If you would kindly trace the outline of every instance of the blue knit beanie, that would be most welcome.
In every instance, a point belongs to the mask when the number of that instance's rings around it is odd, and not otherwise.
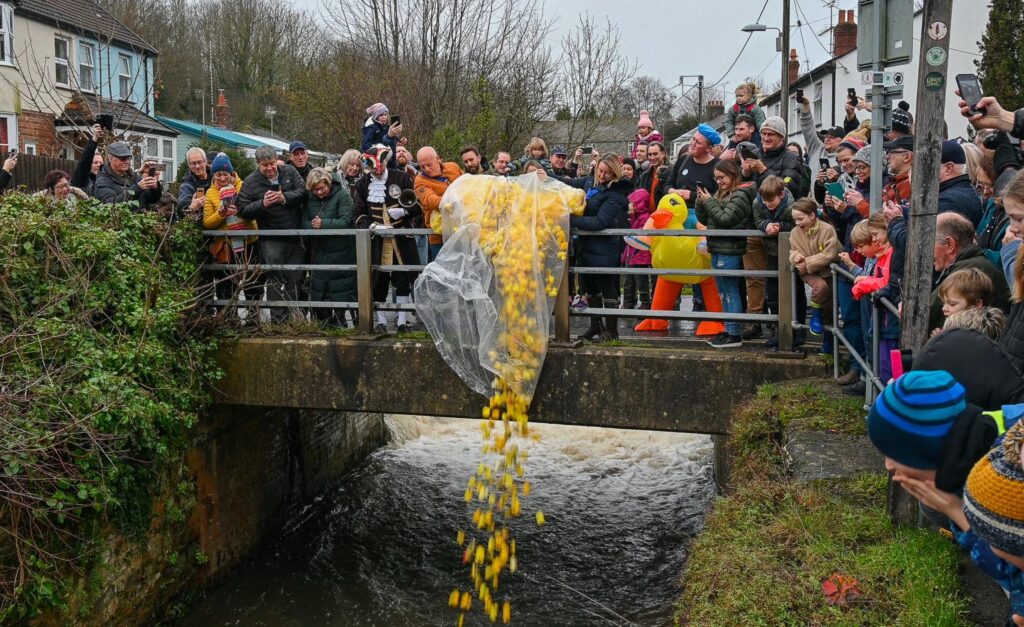
[[[235,172],[228,156],[224,153],[219,153],[214,159],[211,165],[211,173],[216,173],[221,171],[230,172]]]
[[[952,429],[954,419],[967,408],[964,388],[947,371],[910,371],[886,387],[876,400],[868,415],[868,434],[875,447],[886,456],[908,467],[919,469],[936,469],[939,465],[943,441]]]
[[[707,139],[710,145],[714,146],[721,143],[721,136],[715,129],[708,124],[704,123],[698,124],[697,130],[701,135]]]

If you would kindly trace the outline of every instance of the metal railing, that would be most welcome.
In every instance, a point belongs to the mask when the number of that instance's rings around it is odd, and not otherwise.
[[[556,341],[567,342],[570,338],[570,315],[714,321],[772,323],[778,325],[778,350],[791,351],[793,344],[792,324],[778,324],[780,320],[793,320],[793,310],[791,298],[792,284],[783,278],[793,274],[789,261],[789,233],[780,233],[778,237],[779,251],[779,272],[768,270],[667,269],[620,267],[614,268],[570,267],[565,264],[554,309]],[[712,312],[687,312],[672,310],[586,308],[575,312],[570,306],[569,272],[580,275],[595,274],[715,277],[715,276],[776,278],[779,282],[779,313],[759,314]],[[262,300],[252,306],[261,308],[330,309],[356,309],[359,331],[368,334],[373,332],[375,311],[415,311],[415,305],[374,302],[372,291],[373,271],[421,271],[427,266],[420,264],[372,264],[372,237],[382,238],[433,234],[432,229],[301,229],[257,230],[203,230],[204,239],[241,237],[286,238],[355,237],[356,264],[270,264],[259,261],[255,263],[209,263],[202,265],[205,271],[355,271],[357,286],[357,301]],[[760,230],[673,230],[609,229],[600,231],[572,230],[571,235],[580,237],[644,235],[663,237],[768,237]],[[240,306],[239,300],[214,298],[207,302],[215,306]]]
[[[838,293],[838,279],[841,277],[852,283],[857,276],[833,262],[830,266],[832,278],[832,325],[824,325],[825,331],[832,333],[835,340],[833,344],[833,375],[836,380],[840,375],[840,343],[845,347],[851,358],[863,370],[865,378],[865,408],[870,407],[877,395],[883,390],[887,383],[879,379],[880,359],[890,357],[880,355],[880,319],[881,313],[877,303],[899,318],[899,308],[887,298],[876,294],[870,294],[871,302],[871,359],[870,363],[864,346],[855,347],[843,331],[839,324],[840,312]],[[794,321],[792,325],[796,328],[803,328],[807,326]],[[794,271],[793,278],[799,282],[799,278]],[[794,293],[794,311],[795,309],[795,291]]]

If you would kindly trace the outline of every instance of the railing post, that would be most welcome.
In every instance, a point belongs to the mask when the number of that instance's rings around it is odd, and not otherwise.
[[[356,258],[357,268],[356,272],[357,284],[358,318],[358,328],[360,333],[371,334],[374,327],[373,312],[372,266],[371,262],[372,248],[371,231],[367,229],[356,234]]]
[[[570,341],[570,318],[569,269],[569,259],[567,258],[564,264],[558,292],[555,302],[555,341],[566,343]]]
[[[837,335],[839,332],[839,307],[837,287],[838,285],[838,276],[833,263],[831,270],[832,280],[831,288],[832,310],[833,344],[833,369],[834,379],[838,379],[840,375],[840,341]]]
[[[779,232],[778,237],[778,300],[779,304],[777,336],[778,342],[778,350],[788,352],[793,350],[793,323],[795,310],[795,297],[793,273],[789,258],[790,252],[790,232]]]
[[[872,319],[871,323],[872,327],[872,371],[877,378],[881,371],[880,364],[880,345],[880,320],[879,309],[873,297],[870,302],[871,305]],[[875,386],[873,381],[869,381],[867,386],[869,393],[866,399],[866,404],[871,405],[874,400],[876,392]]]

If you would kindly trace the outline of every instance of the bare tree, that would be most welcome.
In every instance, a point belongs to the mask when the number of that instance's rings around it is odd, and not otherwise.
[[[638,64],[625,58],[620,52],[620,35],[618,29],[608,20],[602,29],[593,17],[588,14],[580,17],[577,25],[562,38],[561,46],[563,57],[560,79],[562,88],[561,103],[567,113],[568,127],[566,141],[572,145],[584,143],[590,139],[603,118],[607,119],[609,106],[618,87],[630,81],[637,71]]]

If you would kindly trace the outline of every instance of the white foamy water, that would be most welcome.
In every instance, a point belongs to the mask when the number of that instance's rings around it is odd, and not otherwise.
[[[469,581],[454,540],[457,529],[468,529],[470,508],[461,498],[468,477],[482,459],[479,421],[408,416],[387,416],[394,441],[372,455],[314,510],[292,522],[285,537],[262,552],[195,609],[185,622],[197,625],[454,625],[456,614],[446,607],[448,591]],[[502,593],[511,597],[515,625],[669,625],[689,539],[698,531],[713,490],[711,476],[711,439],[706,436],[530,423],[542,440],[527,444],[526,476],[535,488],[524,501],[524,516],[511,525],[518,544],[520,570],[502,581]],[[543,509],[549,523],[539,529],[532,520],[535,509]],[[480,612],[474,612],[466,625],[489,625]]]

